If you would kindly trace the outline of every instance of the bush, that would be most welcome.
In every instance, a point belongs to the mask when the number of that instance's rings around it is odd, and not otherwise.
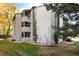
[[[58,32],[55,32],[54,36],[54,40],[57,45],[58,43],[58,36],[59,38]]]

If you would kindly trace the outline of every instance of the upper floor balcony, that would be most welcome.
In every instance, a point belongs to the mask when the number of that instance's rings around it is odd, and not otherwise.
[[[29,22],[23,21],[22,24],[22,31],[31,31],[31,23]]]
[[[31,28],[29,27],[22,27],[22,32],[31,32]]]
[[[28,22],[31,22],[30,16],[23,16],[22,18],[22,22],[24,21]]]

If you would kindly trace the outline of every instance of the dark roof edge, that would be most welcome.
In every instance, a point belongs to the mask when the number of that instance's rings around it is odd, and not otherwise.
[[[43,5],[39,6],[34,6],[30,9],[41,7],[45,6]]]

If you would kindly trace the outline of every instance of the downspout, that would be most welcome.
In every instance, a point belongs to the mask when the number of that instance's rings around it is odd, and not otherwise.
[[[34,12],[35,7],[33,7],[33,40],[36,44],[37,42],[37,35],[36,31],[37,31],[36,27],[36,23],[35,14],[35,10]]]

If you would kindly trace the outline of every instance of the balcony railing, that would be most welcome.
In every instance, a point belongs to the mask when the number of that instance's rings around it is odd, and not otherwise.
[[[30,32],[31,30],[31,28],[29,27],[22,27],[22,31],[25,32],[23,31]]]
[[[25,16],[22,18],[22,22],[23,21],[31,22],[31,19],[29,17]]]

